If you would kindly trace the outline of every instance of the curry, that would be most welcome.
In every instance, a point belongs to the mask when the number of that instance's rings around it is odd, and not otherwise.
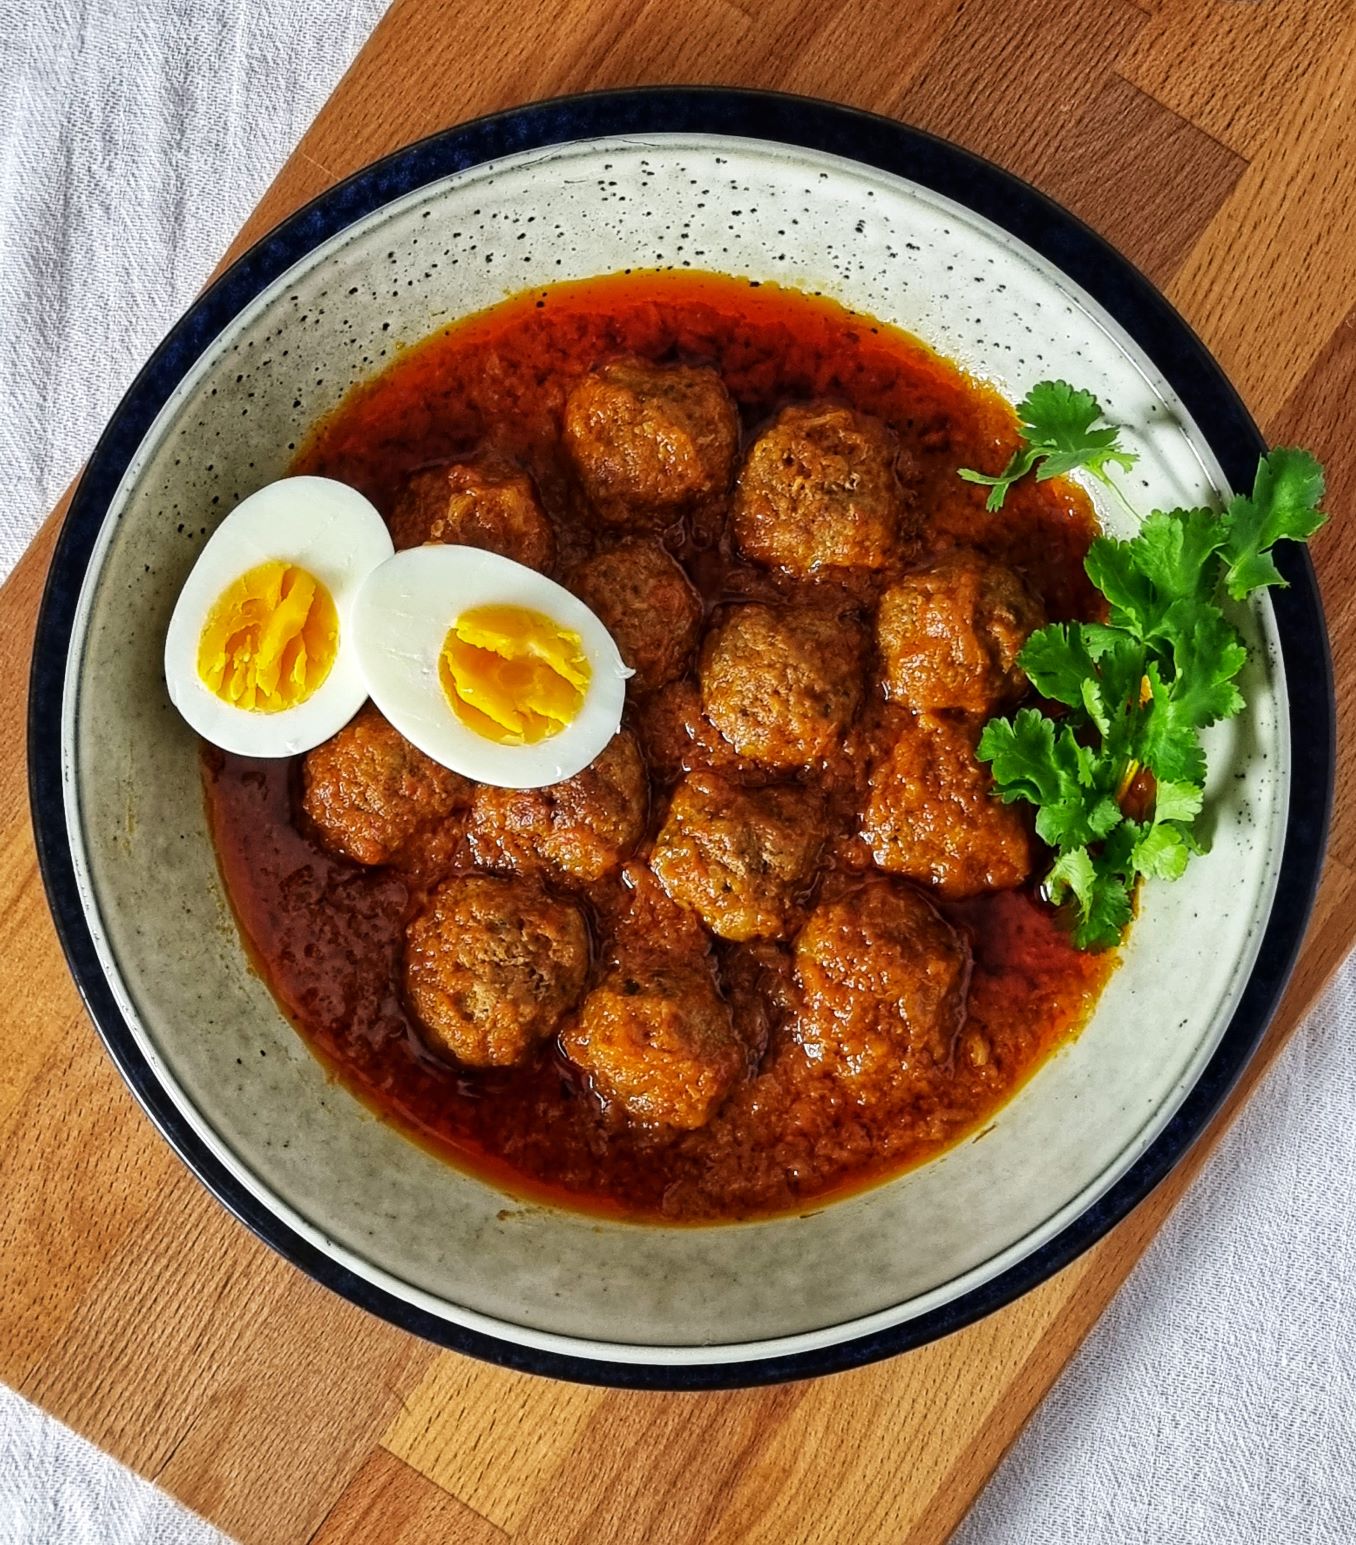
[[[995,516],[956,469],[999,462],[1016,440],[1011,407],[908,335],[816,296],[714,275],[636,272],[525,293],[399,353],[316,429],[295,467],[353,485],[385,515],[398,547],[445,541],[490,548],[561,580],[607,624],[632,669],[621,732],[589,769],[551,790],[479,787],[420,756],[370,706],[326,746],[282,762],[204,751],[208,815],[227,890],[258,969],[298,1031],[349,1088],[416,1139],[513,1193],[628,1218],[697,1223],[804,1210],[920,1163],[978,1129],[1089,1016],[1116,958],[1079,952],[1036,887],[1039,847],[1025,815],[995,799],[973,749],[984,714],[1029,692],[1014,659],[1033,626],[1100,614],[1081,562],[1097,528],[1087,499],[1069,483],[1026,481]]]

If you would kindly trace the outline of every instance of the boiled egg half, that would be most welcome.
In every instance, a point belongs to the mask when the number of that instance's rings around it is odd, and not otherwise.
[[[318,477],[292,477],[267,485],[237,505],[205,545],[181,592],[166,637],[164,668],[170,698],[190,725],[207,740],[228,751],[256,757],[284,757],[308,750],[338,732],[369,695],[353,633],[354,604],[365,579],[393,554],[392,541],[383,519],[367,499],[345,484]]]
[[[584,602],[538,572],[497,554],[464,546],[429,545],[400,552],[372,571],[359,590],[351,627],[357,660],[375,705],[404,736],[427,755],[469,778],[502,787],[533,788],[567,779],[591,763],[619,730],[628,670],[609,632]]]

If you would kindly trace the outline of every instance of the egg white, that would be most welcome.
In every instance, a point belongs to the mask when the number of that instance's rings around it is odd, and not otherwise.
[[[285,757],[311,749],[342,729],[369,695],[354,643],[352,615],[360,586],[372,571],[392,556],[393,546],[386,525],[372,503],[346,484],[319,477],[294,477],[270,483],[245,499],[228,515],[203,548],[178,598],[166,637],[164,663],[167,691],[179,712],[202,737],[225,750],[254,757]],[[216,696],[200,678],[197,666],[199,643],[207,615],[227,586],[256,566],[275,560],[297,565],[325,584],[334,602],[339,624],[337,653],[327,677],[310,697],[290,708],[267,714],[235,707]]]
[[[510,788],[538,788],[575,775],[595,759],[620,728],[628,670],[608,630],[580,599],[536,571],[492,552],[454,545],[432,545],[401,551],[372,572],[360,589],[353,613],[354,649],[376,706],[411,743],[440,763],[479,782]],[[439,674],[439,659],[449,628],[463,611],[489,605],[509,605],[541,613],[578,635],[591,673],[579,715],[557,734],[532,744],[506,745],[482,737],[459,719],[445,696]]]

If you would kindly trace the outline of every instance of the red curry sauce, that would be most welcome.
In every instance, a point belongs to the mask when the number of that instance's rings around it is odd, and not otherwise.
[[[864,1101],[807,1063],[783,1020],[791,982],[785,946],[713,944],[723,985],[747,1031],[756,1068],[705,1127],[689,1132],[646,1129],[603,1107],[554,1041],[521,1068],[465,1071],[430,1054],[401,998],[401,953],[405,921],[421,900],[417,883],[390,870],[363,869],[327,854],[296,819],[297,766],[208,751],[205,760],[208,813],[227,889],[258,967],[286,1014],[337,1075],[374,1108],[432,1148],[516,1193],[626,1216],[700,1221],[796,1210],[922,1162],[981,1125],[1088,1016],[1115,958],[1080,954],[1030,887],[941,907],[969,936],[974,957],[962,1054],[875,1101]],[[832,396],[886,420],[918,461],[926,522],[921,557],[964,543],[1018,569],[1055,619],[1095,614],[1081,559],[1096,528],[1081,492],[1061,482],[1019,484],[999,517],[983,512],[983,493],[955,477],[958,466],[999,466],[1016,438],[1011,407],[903,333],[816,296],[712,275],[639,273],[565,284],[519,296],[423,341],[346,399],[298,456],[296,470],[336,477],[364,491],[385,513],[410,470],[493,443],[531,470],[558,531],[561,573],[592,551],[597,531],[573,490],[558,447],[561,406],[568,387],[598,361],[619,353],[714,364],[737,402],[746,435],[789,399]],[[852,827],[862,770],[845,762],[822,773],[840,824],[818,884],[828,894],[871,863]],[[709,607],[733,595],[762,594],[766,583],[726,548],[684,558]],[[584,899],[597,937],[624,904],[625,877],[600,883]],[[652,764],[650,825],[637,865],[662,821],[668,786]],[[878,700],[868,708],[864,736],[886,735],[890,710]]]

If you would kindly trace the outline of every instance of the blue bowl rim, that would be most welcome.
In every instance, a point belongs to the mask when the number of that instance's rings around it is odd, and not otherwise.
[[[80,480],[57,540],[40,607],[30,681],[28,725],[30,803],[40,869],[65,956],[94,1023],[125,1081],[160,1131],[216,1198],[268,1245],[316,1280],[379,1317],[440,1345],[523,1372],[612,1387],[695,1390],[747,1387],[843,1371],[922,1346],[1003,1307],[1068,1265],[1136,1207],[1190,1149],[1240,1076],[1272,1018],[1300,948],[1320,876],[1332,804],[1336,722],[1330,651],[1316,579],[1307,552],[1291,546],[1280,560],[1289,588],[1271,592],[1288,686],[1293,764],[1286,836],[1278,887],[1257,960],[1232,1018],[1208,1064],[1167,1126],[1126,1174],[1051,1240],[1000,1275],[923,1315],[881,1331],[796,1355],[699,1365],[624,1363],[544,1351],[457,1325],[386,1292],[323,1253],[253,1196],[208,1149],[173,1103],[136,1043],[100,966],[76,884],[62,785],[60,727],[64,680],[76,606],[101,524],[138,444],[193,362],[232,319],[282,273],[332,236],[382,205],[443,177],[515,153],[603,136],[684,132],[733,135],[830,153],[907,178],[971,208],[1039,252],[1096,299],[1143,348],[1192,414],[1233,487],[1250,486],[1263,439],[1239,396],[1202,342],[1149,280],[1088,226],[1018,177],[947,141],[887,118],[829,102],[764,91],[685,86],[611,90],[531,103],[441,131],[376,161],[312,200],[256,242],[194,302],[142,369],[108,423]]]

